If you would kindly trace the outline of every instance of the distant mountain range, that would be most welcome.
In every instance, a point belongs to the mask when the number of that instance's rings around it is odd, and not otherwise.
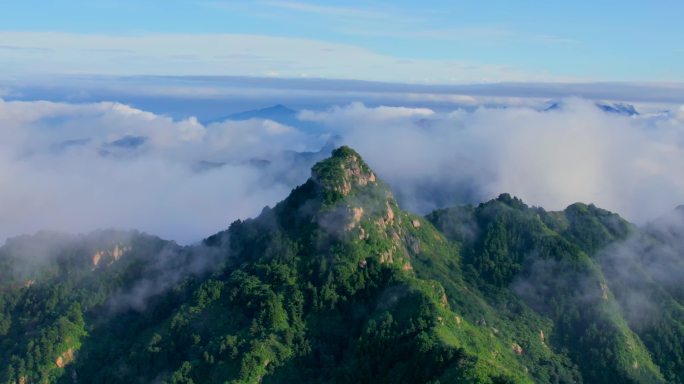
[[[640,114],[632,104],[617,103],[613,103],[595,102],[596,107],[607,113],[611,113],[628,116],[635,116]],[[564,106],[562,102],[554,102],[543,110],[548,111],[563,109]]]

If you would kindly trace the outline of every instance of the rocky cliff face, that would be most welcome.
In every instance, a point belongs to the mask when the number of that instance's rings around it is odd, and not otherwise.
[[[348,147],[343,146],[333,151],[331,157],[315,165],[312,170],[312,180],[325,191],[335,197],[343,197],[347,196],[356,190],[377,182],[376,176],[362,159],[355,151]]]

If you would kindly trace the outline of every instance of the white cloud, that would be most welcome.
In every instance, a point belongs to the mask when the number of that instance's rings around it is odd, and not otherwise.
[[[232,220],[257,215],[263,206],[274,204],[308,176],[310,163],[293,161],[288,151],[317,150],[323,137],[311,137],[292,127],[267,120],[216,123],[205,126],[193,118],[178,120],[112,102],[80,104],[73,103],[0,101],[0,238],[47,229],[76,232],[109,227],[139,229],[184,242],[194,241],[227,227]],[[639,222],[649,220],[684,202],[684,120],[681,110],[675,109],[668,115],[629,117],[602,112],[590,101],[567,98],[562,109],[543,113],[526,105],[440,112],[431,109],[389,106],[369,107],[360,103],[300,113],[300,119],[322,125],[325,132],[340,134],[345,142],[358,150],[381,177],[387,181],[408,209],[424,212],[435,207],[466,201],[483,201],[505,191],[548,209],[560,209],[576,201],[592,202]]]
[[[381,29],[377,27],[366,29],[353,26],[340,29],[342,33],[350,35],[372,37],[385,37],[431,41],[440,41],[490,43],[529,43],[543,45],[574,45],[581,44],[578,40],[551,35],[537,35],[504,28],[487,26],[474,26],[455,28],[434,29],[429,27],[417,28],[405,25],[383,25]]]
[[[317,112],[305,110],[299,113],[299,118],[304,121],[314,121],[328,124],[330,126],[344,126],[352,124],[357,121],[361,121],[368,125],[379,123],[385,123],[408,118],[425,117],[435,114],[433,110],[426,108],[392,107],[382,106],[370,109],[361,103],[356,102],[344,107],[336,106],[324,112]]]
[[[281,176],[280,171],[263,170],[249,165],[250,159],[272,158],[284,150],[307,150],[310,141],[292,128],[267,120],[219,123],[203,126],[193,118],[177,121],[117,103],[74,104],[43,102],[4,102],[0,100],[0,238],[47,229],[71,232],[89,231],[98,228],[136,228],[183,242],[195,241],[224,228],[233,220],[256,215],[264,206],[283,198],[294,184]],[[122,139],[131,146],[112,144]],[[210,168],[217,163],[225,163],[223,167]],[[302,182],[306,175],[301,175],[297,181]],[[204,171],[197,170],[208,163]]]
[[[679,120],[684,122],[684,104],[677,109],[676,115]]]
[[[523,107],[500,109],[479,108],[473,112],[461,111],[431,116],[426,119],[385,108],[371,108],[358,104],[333,108],[328,113],[315,113],[317,121],[323,121],[345,137],[345,141],[360,152],[382,177],[386,179],[411,208],[424,211],[442,203],[468,198],[476,201],[493,197],[502,192],[515,194],[529,203],[551,209],[559,209],[578,201],[597,204],[639,222],[652,219],[684,202],[684,181],[680,175],[684,165],[684,122],[673,116],[669,118],[635,118],[602,112],[591,102],[578,99],[567,99],[562,110],[545,112]]]
[[[338,17],[368,18],[371,19],[382,19],[388,17],[387,13],[383,13],[378,11],[360,8],[333,6],[324,6],[316,4],[292,1],[262,1],[263,4],[277,8],[308,13],[322,15],[326,15]]]
[[[1,31],[0,36],[0,65],[3,69],[2,76],[48,74],[151,75],[211,75],[301,77],[356,79],[426,83],[450,83],[536,80],[540,81],[569,80],[547,74],[525,72],[505,65],[448,60],[410,59],[381,54],[361,47],[315,40],[254,35],[220,34],[195,34],[102,35],[53,32],[21,32]]]

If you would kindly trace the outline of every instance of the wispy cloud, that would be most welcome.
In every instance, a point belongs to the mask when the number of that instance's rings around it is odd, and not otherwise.
[[[548,44],[565,45],[580,43],[576,39],[550,34],[526,32],[502,26],[492,25],[465,25],[444,28],[436,26],[433,12],[417,10],[408,14],[405,9],[395,8],[385,4],[372,3],[363,7],[323,5],[304,1],[272,0],[253,2],[251,7],[245,7],[245,4],[233,2],[213,2],[207,4],[216,8],[243,12],[264,17],[289,19],[293,15],[283,15],[282,10],[302,14],[305,18],[297,18],[297,23],[307,23],[313,21],[305,17],[316,15],[330,21],[328,30],[350,36],[414,39],[425,39],[443,41],[466,41],[475,43],[488,42]],[[317,23],[321,19],[314,19]]]
[[[341,17],[349,17],[375,19],[387,18],[388,17],[387,13],[383,13],[377,10],[364,8],[354,7],[327,6],[316,4],[292,1],[263,1],[262,4],[277,8],[313,14]]]
[[[354,45],[334,43],[319,40],[253,35],[225,34],[169,34],[115,35],[35,32],[6,32],[0,32],[0,44],[20,48],[6,51],[0,58],[3,75],[22,74],[44,74],[157,75],[216,75],[304,77],[351,79],[421,83],[464,83],[514,81],[563,81],[569,79],[551,74],[526,72],[517,68],[496,63],[482,63],[466,61],[411,58],[388,55]]]
[[[46,48],[28,47],[16,45],[6,44],[2,44],[4,45],[0,45],[0,50],[15,51],[37,51],[35,50],[47,52],[52,50],[48,48]]]
[[[435,29],[427,28],[423,29],[419,28],[387,28],[386,26],[381,28],[372,28],[366,29],[354,27],[345,27],[338,30],[338,32],[349,35],[372,37],[384,37],[414,39],[420,39],[446,41],[457,41],[475,43],[490,43],[495,42],[570,45],[580,44],[580,40],[551,35],[529,33],[501,27],[489,26],[470,26],[455,28]]]
[[[247,3],[236,1],[224,1],[216,0],[202,3],[206,7],[233,13],[241,13],[248,17],[255,17],[266,20],[278,20],[299,25],[313,25],[317,28],[324,24],[326,32],[338,32],[347,28],[367,28],[380,29],[384,28],[395,29],[415,28],[420,25],[429,25],[430,19],[419,13],[410,13],[403,9],[389,4],[371,3],[360,6],[353,6],[323,5],[310,2],[282,0],[264,0]]]

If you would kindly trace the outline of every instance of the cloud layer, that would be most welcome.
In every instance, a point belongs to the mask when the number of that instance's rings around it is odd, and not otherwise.
[[[441,60],[422,58],[405,58],[380,53],[357,45],[336,43],[311,39],[241,34],[159,34],[125,35],[87,34],[55,32],[0,31],[0,66],[4,67],[1,76],[59,74],[100,75],[227,75],[306,78],[354,79],[382,81],[399,81],[418,83],[447,83],[515,81],[567,81],[575,78],[521,70],[508,65],[482,63],[465,60]]]
[[[321,113],[303,112],[300,118],[321,121],[344,136],[347,143],[360,151],[368,161],[395,189],[409,207],[422,212],[445,203],[455,203],[465,200],[477,201],[493,197],[502,192],[514,193],[529,203],[559,210],[576,201],[592,203],[618,212],[635,221],[649,220],[684,202],[684,179],[680,176],[684,165],[684,130],[682,109],[667,114],[631,117],[603,112],[592,102],[579,99],[566,99],[560,109],[546,112],[526,107],[498,108],[479,108],[472,112],[457,110],[448,114],[439,114],[423,109],[389,108],[368,108],[361,104],[337,107]]]
[[[313,133],[268,120],[229,121],[204,125],[193,118],[176,120],[116,103],[72,103],[0,101],[0,239],[44,229],[79,233],[99,228],[135,228],[188,244],[224,228],[234,219],[254,216],[264,207],[283,199],[291,188],[305,180],[316,157],[296,153],[317,150],[334,134],[359,151],[380,176],[388,182],[406,208],[421,213],[444,205],[482,201],[508,191],[529,203],[557,210],[577,201],[597,204],[638,222],[650,220],[684,202],[684,109],[664,113],[631,117],[603,112],[592,102],[580,99],[565,99],[560,110],[546,111],[525,104],[506,108],[480,108],[443,113],[426,108],[392,107],[372,107],[356,103],[319,110],[303,110],[298,116],[303,125],[314,123],[322,130]]]
[[[293,129],[271,121],[226,122],[203,126],[194,119],[178,121],[115,103],[77,104],[42,102],[0,102],[0,237],[4,238],[43,229],[77,232],[106,227],[137,228],[184,242],[195,241],[227,226],[232,219],[256,215],[264,205],[273,203],[287,194],[293,182],[285,182],[280,173],[273,175],[255,166],[255,161],[285,149],[308,150],[306,137]]]

